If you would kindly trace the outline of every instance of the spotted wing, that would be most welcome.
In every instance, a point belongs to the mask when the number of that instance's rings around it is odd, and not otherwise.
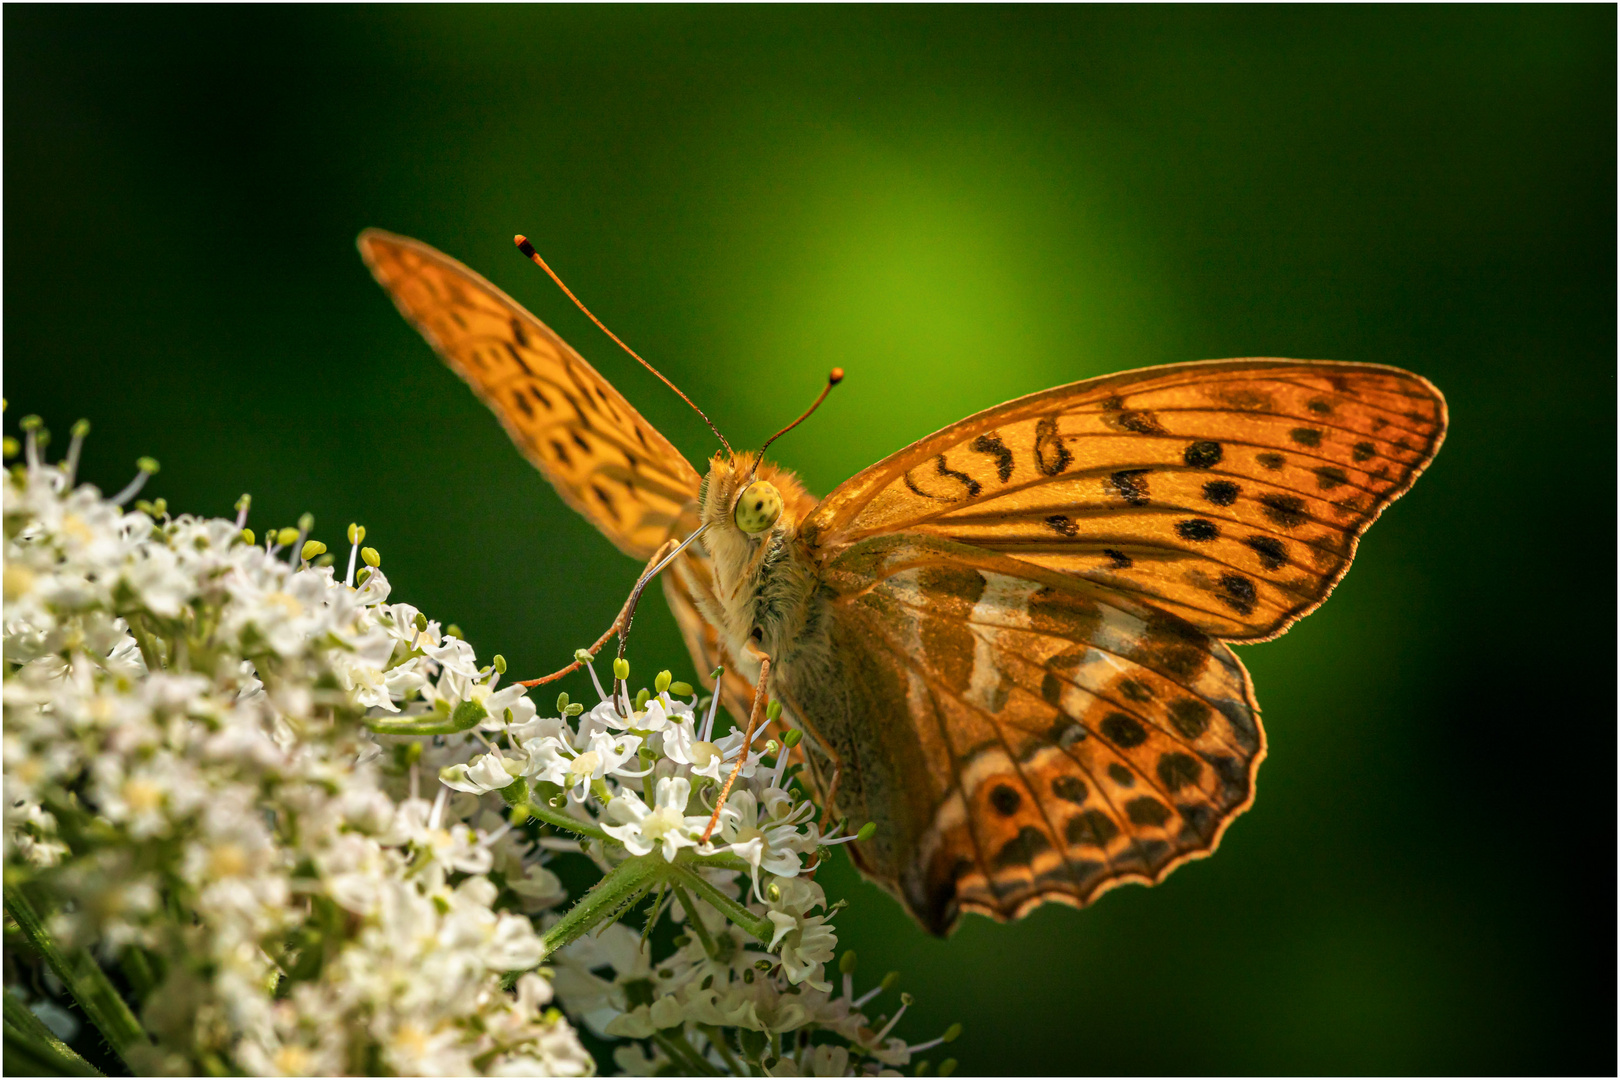
[[[807,727],[817,785],[826,793],[837,771],[836,811],[853,822],[877,822],[874,838],[853,845],[857,866],[893,891],[926,929],[945,934],[965,909],[1008,920],[1049,899],[1081,906],[1115,884],[1158,881],[1180,863],[1212,852],[1230,820],[1248,806],[1265,744],[1248,676],[1229,648],[1185,620],[1091,581],[931,536],[889,536],[857,541],[827,564],[829,666],[789,671],[779,690],[790,711]]]
[[[459,262],[418,241],[372,229],[361,234],[357,243],[365,263],[405,317],[497,416],[515,443],[565,499],[627,554],[646,560],[669,536],[682,507],[695,499],[701,479],[684,457],[628,404],[621,394],[553,332],[498,288]]]
[[[1427,380],[1399,369],[1372,365],[1246,358],[1166,366],[1090,380],[1020,398],[956,423],[874,465],[835,490],[806,521],[801,531],[823,565],[871,537],[901,532],[962,542],[1065,574],[1093,580],[1178,615],[1208,634],[1231,640],[1261,640],[1275,635],[1320,604],[1349,567],[1358,539],[1385,506],[1407,490],[1438,451],[1446,425],[1445,400]]]

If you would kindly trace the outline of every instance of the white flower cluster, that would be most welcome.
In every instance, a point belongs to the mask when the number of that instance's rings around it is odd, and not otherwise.
[[[86,948],[135,988],[147,1037],[122,1050],[136,1072],[310,1074],[380,1071],[408,1074],[586,1074],[594,1066],[539,974],[524,974],[508,989],[502,977],[538,967],[544,948],[530,918],[497,907],[499,871],[541,902],[562,897],[537,850],[471,799],[417,798],[407,752],[386,752],[358,721],[364,711],[393,712],[406,700],[448,715],[465,702],[513,700],[467,646],[404,604],[388,604],[388,580],[373,567],[357,589],[270,543],[251,544],[235,522],[129,513],[88,486],[72,489],[69,469],[33,461],[8,473],[4,495],[4,777],[8,908],[14,884],[35,896],[51,935],[67,951]]]
[[[893,978],[856,997],[848,952],[835,989],[833,911],[812,874],[842,831],[824,835],[789,766],[797,731],[778,741],[715,733],[716,709],[665,673],[632,699],[622,659],[593,709],[558,698],[557,717],[541,717],[522,684],[500,685],[504,660],[482,667],[465,641],[407,604],[391,604],[379,557],[353,525],[347,573],[340,579],[306,521],[257,541],[239,519],[170,518],[161,505],[123,509],[139,482],[111,499],[72,481],[81,430],[62,465],[43,463],[33,438],[4,483],[4,755],[6,909],[135,1072],[298,1074],[586,1074],[595,1066],[561,1009],[603,1038],[622,1040],[614,1059],[627,1074],[885,1075],[957,1033],[914,1046],[891,1035],[910,998],[890,1016],[862,1013]],[[571,906],[553,864],[560,857],[594,863],[602,879]],[[94,1002],[120,998],[130,1031],[118,1039]],[[641,907],[641,932],[618,921]]]

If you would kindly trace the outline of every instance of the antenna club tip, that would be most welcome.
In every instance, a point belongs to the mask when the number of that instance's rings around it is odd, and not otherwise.
[[[836,367],[830,370],[828,378],[829,385],[837,385],[842,381],[845,375],[844,369],[840,367]]]
[[[516,247],[527,257],[533,258],[535,250],[527,238],[522,234],[516,234],[513,239]]]

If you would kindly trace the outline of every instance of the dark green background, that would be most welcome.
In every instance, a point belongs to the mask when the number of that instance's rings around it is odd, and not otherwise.
[[[5,7],[4,336],[9,413],[95,421],[84,474],[107,489],[123,484],[140,452],[164,462],[151,490],[178,508],[220,515],[247,489],[260,530],[309,510],[334,548],[349,520],[365,522],[401,597],[465,627],[481,653],[504,652],[519,674],[551,668],[606,625],[637,569],[565,508],[370,282],[352,241],[369,224],[424,238],[487,274],[570,339],[695,461],[713,448],[695,416],[595,331],[510,245],[524,231],[594,310],[702,403],[736,444],[754,444],[804,406],[833,363],[850,376],[820,415],[777,447],[818,492],[922,434],[1016,394],[1119,369],[1215,356],[1279,355],[1393,363],[1429,376],[1450,398],[1453,431],[1433,470],[1376,526],[1333,601],[1278,642],[1246,649],[1272,742],[1256,802],[1212,860],[1184,868],[1158,889],[1122,888],[1083,913],[1051,906],[1010,927],[971,917],[949,942],[927,938],[840,860],[828,889],[855,902],[839,923],[869,979],[897,967],[918,998],[904,1029],[919,1039],[961,1019],[963,1071],[988,1073],[1611,1072],[1615,1069],[1615,10],[1611,7],[1398,9],[634,8],[104,9]],[[688,669],[674,626],[659,602],[637,626],[636,662]]]

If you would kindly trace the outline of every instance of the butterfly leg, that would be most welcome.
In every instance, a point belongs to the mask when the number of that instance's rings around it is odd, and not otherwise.
[[[701,837],[701,842],[707,843],[718,822],[725,803],[747,757],[756,730],[764,714],[768,695],[767,685],[771,664],[769,656],[751,646],[748,651],[759,664],[760,672],[748,721],[735,765],[724,783],[709,821]]]

